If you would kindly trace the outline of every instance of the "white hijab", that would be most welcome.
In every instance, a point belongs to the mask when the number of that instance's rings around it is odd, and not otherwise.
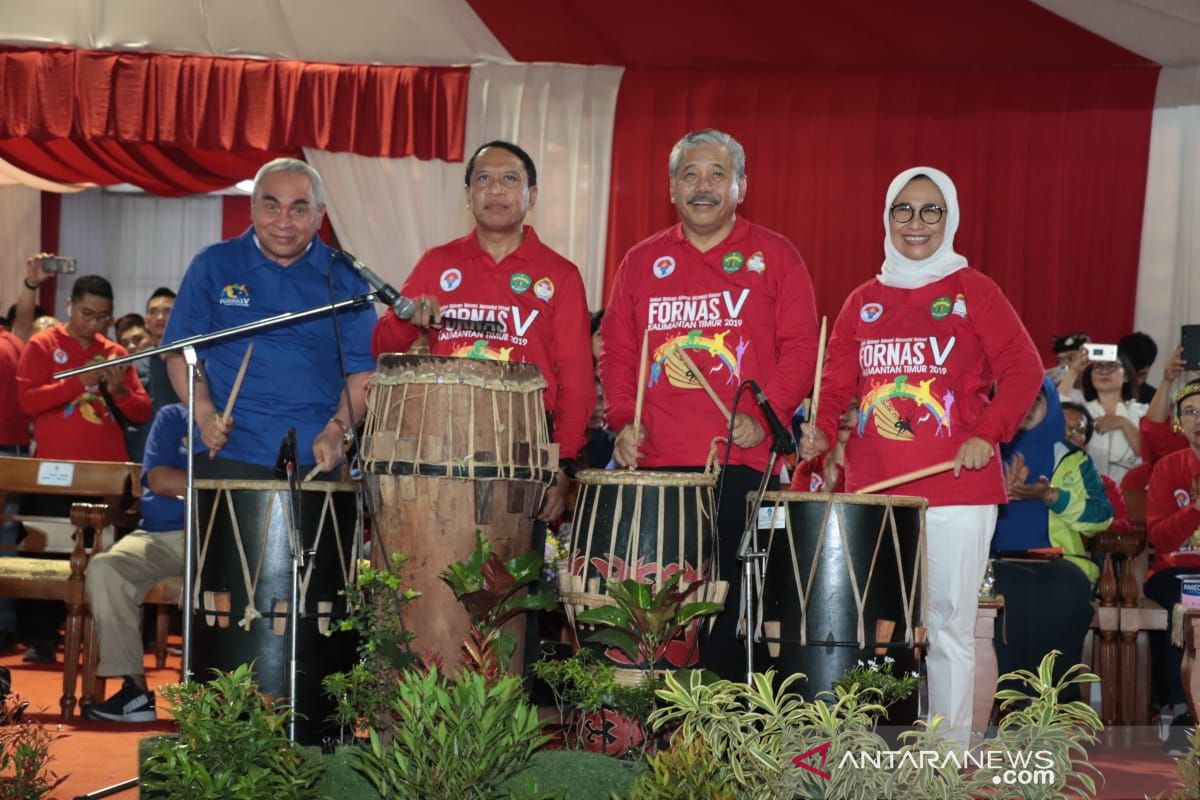
[[[901,172],[891,183],[887,191],[883,216],[885,235],[884,241],[885,259],[877,279],[886,286],[904,289],[916,289],[935,282],[966,266],[968,260],[953,250],[953,240],[959,224],[959,211],[956,189],[948,175],[932,167],[918,166]],[[911,260],[900,254],[892,241],[890,231],[890,208],[896,197],[909,182],[918,175],[926,176],[937,186],[945,198],[946,214],[943,238],[937,250],[928,258],[918,261]]]

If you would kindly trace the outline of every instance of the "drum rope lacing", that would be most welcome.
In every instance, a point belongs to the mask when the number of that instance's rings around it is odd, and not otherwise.
[[[890,539],[895,554],[905,628],[905,641],[912,642],[914,638],[913,618],[917,589],[922,579],[920,554],[923,550],[925,535],[923,519],[918,539],[918,559],[914,565],[913,590],[909,589],[906,582],[898,527],[893,506],[888,503],[875,538],[875,545],[863,589],[859,583],[852,559],[847,555],[845,563],[855,601],[857,614],[857,636],[860,649],[867,647],[864,613],[881,546],[884,540],[883,533],[890,528]],[[800,604],[800,646],[808,646],[807,611],[828,526],[831,511],[836,514],[839,535],[842,541],[843,552],[850,553],[848,529],[842,506],[831,501],[825,508],[807,580],[802,584],[796,549],[795,538],[790,514],[784,516],[794,583]],[[772,532],[768,540],[768,549],[773,548],[775,529],[772,523]],[[762,631],[762,604],[760,599],[759,635]]]

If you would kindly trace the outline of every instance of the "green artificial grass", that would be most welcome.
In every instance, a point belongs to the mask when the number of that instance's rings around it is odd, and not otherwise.
[[[627,763],[605,755],[577,750],[543,750],[534,754],[529,766],[506,785],[508,789],[519,790],[531,779],[542,791],[560,793],[564,800],[610,800],[611,793],[624,794],[645,768],[644,762]],[[348,748],[339,748],[335,753],[324,755],[327,768],[319,787],[324,796],[338,800],[380,800],[380,795],[368,781],[354,769]],[[143,762],[157,737],[148,737],[139,742],[139,765]]]
[[[608,800],[613,792],[620,794],[626,793],[645,767],[643,762],[628,763],[601,754],[577,750],[543,750],[534,754],[529,766],[508,783],[507,787],[517,789],[523,786],[527,779],[534,780],[542,791],[563,792],[565,800]]]

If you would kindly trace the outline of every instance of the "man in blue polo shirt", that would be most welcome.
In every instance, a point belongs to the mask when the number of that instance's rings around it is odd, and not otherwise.
[[[204,380],[197,380],[195,417],[205,449],[219,452],[215,464],[206,458],[196,460],[197,476],[223,478],[271,478],[282,438],[290,427],[296,427],[300,465],[304,472],[317,463],[327,472],[342,462],[348,433],[365,412],[366,381],[374,366],[370,343],[376,316],[373,306],[336,314],[346,373],[343,377],[333,314],[272,327],[196,348],[204,364]],[[333,251],[317,235],[325,213],[324,188],[319,174],[303,161],[283,157],[266,164],[256,175],[251,204],[252,227],[237,238],[206,247],[195,257],[184,277],[162,340],[166,343],[344,299],[370,291],[364,280],[351,267],[331,261]],[[255,347],[229,422],[223,423],[220,417],[249,343]],[[181,398],[186,396],[186,367],[180,354],[171,355],[167,365],[174,388]]]
[[[84,706],[83,716],[94,721],[144,722],[156,719],[155,696],[148,689],[144,672],[142,636],[139,629],[141,600],[159,579],[182,575],[184,564],[184,504],[181,497],[186,490],[186,408],[178,403],[163,407],[153,421],[145,447],[141,481],[143,487],[140,528],[120,539],[110,550],[92,557],[86,572],[86,588],[99,644],[98,676],[124,676],[122,688],[104,703]]]

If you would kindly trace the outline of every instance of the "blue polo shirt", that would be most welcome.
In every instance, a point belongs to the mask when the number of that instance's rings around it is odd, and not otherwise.
[[[156,467],[171,467],[186,471],[187,465],[186,432],[187,428],[187,411],[182,403],[166,405],[155,416],[148,435],[142,464],[141,481],[143,492],[141,500],[141,529],[150,532],[179,531],[184,528],[185,506],[183,500],[177,497],[156,495],[150,488],[148,477],[150,470]]]
[[[311,443],[337,409],[343,382],[332,313],[265,329],[198,347],[215,407],[223,410],[248,344],[254,342],[253,355],[232,412],[234,427],[221,456],[248,463],[274,467],[282,438],[290,427],[296,427],[300,461],[312,464]],[[300,311],[331,302],[329,283],[332,250],[317,237],[302,257],[285,268],[263,255],[250,228],[242,236],[203,248],[193,260],[183,280],[163,337],[164,343],[240,325],[287,312]],[[373,305],[336,313],[348,373],[372,371],[371,334],[377,319]],[[340,262],[333,265],[333,300],[342,300],[371,291],[355,270]]]

